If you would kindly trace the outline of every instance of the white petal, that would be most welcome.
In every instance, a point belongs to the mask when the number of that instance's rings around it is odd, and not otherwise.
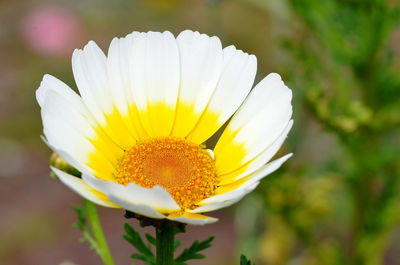
[[[189,211],[191,213],[199,213],[208,212],[223,208],[230,206],[241,200],[247,193],[251,192],[253,190],[249,190],[246,194],[243,189],[240,194],[239,192],[236,197],[232,199],[226,200],[224,201],[214,202],[200,206],[194,209]]]
[[[246,195],[255,189],[259,183],[261,179],[278,169],[284,162],[292,156],[292,154],[288,154],[267,164],[263,167],[245,178],[245,181],[241,181],[239,186],[232,185],[232,189],[231,190],[225,186],[222,186],[218,189],[225,189],[229,190],[229,191],[207,198],[200,202],[201,206],[197,208],[189,211],[193,213],[198,213],[212,211],[225,207],[229,206],[239,201]],[[219,192],[217,188],[216,192]]]
[[[161,219],[165,218],[165,216],[149,206],[144,204],[136,204],[132,202],[122,194],[109,194],[108,197],[112,202],[120,206],[125,209],[138,214],[148,217],[156,219]]]
[[[75,50],[72,57],[72,65],[74,77],[80,93],[87,107],[95,117],[100,124],[105,124],[106,120],[104,114],[112,112],[112,106],[108,89],[108,82],[106,66],[106,57],[102,51],[95,42],[91,41],[84,47],[84,50]]]
[[[286,87],[278,74],[270,74],[259,83],[253,90],[238,111],[233,117],[216,145],[214,152],[216,156],[216,166],[219,174],[225,174],[234,170],[253,159],[274,142],[282,133],[289,123],[292,113],[291,99],[292,95],[291,90]]]
[[[44,133],[46,138],[51,145],[55,147],[56,150],[60,150],[68,154],[76,160],[92,169],[96,175],[103,177],[107,179],[113,171],[113,164],[102,153],[98,152],[94,146],[83,136],[75,130],[51,115],[42,115],[44,127]]]
[[[88,164],[89,160],[89,155],[92,151],[96,158],[103,168],[108,167],[111,172],[113,167],[110,161],[115,159],[121,151],[117,146],[106,137],[100,136],[95,129],[98,125],[84,104],[81,98],[70,88],[65,84],[56,78],[49,75],[45,75],[36,93],[38,102],[42,109],[41,110],[44,130],[44,133],[47,139],[43,138],[46,144],[70,164],[82,172],[86,171],[96,175],[95,170]],[[98,150],[88,139],[97,139],[95,143],[100,149]],[[107,146],[106,151],[103,146]]]
[[[74,127],[79,127],[80,131],[85,134],[86,137],[92,137],[96,134],[93,129],[97,124],[83,102],[80,96],[75,93],[71,88],[61,81],[50,75],[44,75],[42,82],[36,92],[37,100],[43,112],[60,115],[60,118],[68,124],[73,124]]]
[[[63,150],[70,154],[79,161],[85,164],[89,162],[88,155],[90,152],[94,152],[95,148],[87,139],[72,127],[58,119],[58,117],[49,113],[42,112],[42,117],[44,129],[44,134],[49,143],[54,146],[58,149]]]
[[[102,206],[114,208],[119,208],[119,206],[109,201],[104,194],[102,194],[94,189],[88,185],[81,179],[77,177],[71,175],[56,168],[51,167],[52,171],[57,175],[62,182],[73,190],[81,196],[94,203]]]
[[[198,214],[193,214],[185,212],[186,213],[184,213],[177,215],[171,215],[167,217],[167,219],[178,222],[194,225],[202,225],[214,223],[219,220],[216,218]]]
[[[80,97],[67,85],[58,79],[50,75],[46,74],[43,78],[39,87],[36,92],[36,97],[39,104],[43,109],[45,99],[48,92],[53,91],[66,100],[71,107],[72,108],[81,113],[87,112]]]
[[[165,213],[181,210],[179,206],[165,189],[160,186],[155,186],[150,189],[139,186],[133,183],[129,183],[125,188],[125,192],[126,198],[135,203],[144,204],[148,205],[153,208],[160,212]]]
[[[218,195],[208,198],[200,202],[200,206],[190,211],[192,213],[198,213],[214,211],[215,210],[230,206],[235,203],[239,201],[246,195],[252,191],[258,186],[259,182],[256,182],[251,185],[244,187],[240,187],[234,190]]]
[[[120,39],[118,38],[114,38],[111,43],[108,51],[107,62],[107,73],[109,78],[109,82],[111,87],[110,92],[112,99],[114,103],[118,108],[121,114],[128,114],[128,98],[131,98],[132,96],[130,92],[130,70],[129,66],[130,62],[129,58],[132,51],[133,41],[132,35],[129,35],[125,38]]]
[[[286,155],[275,160],[271,162],[270,162],[250,175],[242,179],[246,180],[245,181],[244,184],[239,187],[243,188],[249,187],[251,186],[255,183],[260,181],[263,178],[275,171],[286,161],[294,154],[290,153]]]
[[[70,155],[70,154],[63,150],[55,148],[54,146],[49,143],[47,139],[43,136],[41,136],[41,138],[44,142],[52,151],[56,153],[70,165],[79,171],[88,174],[93,174],[95,173],[94,170],[82,163],[78,161]]]
[[[280,136],[265,150],[257,156],[252,160],[241,167],[229,173],[220,176],[220,185],[228,184],[251,174],[267,163],[278,151],[284,142],[293,124],[293,120],[291,120]]]
[[[213,160],[215,160],[215,156],[213,150],[209,149],[206,149],[210,155]]]
[[[125,124],[119,114],[114,112],[120,108],[114,103],[120,103],[113,100],[117,98],[115,91],[110,86],[107,70],[107,58],[101,49],[91,40],[84,48],[84,50],[75,50],[72,57],[72,64],[74,77],[80,93],[87,107],[107,134],[112,138],[114,142],[124,149],[130,148],[137,138],[136,133],[126,128]]]
[[[246,120],[253,119],[255,115],[260,111],[260,109],[264,110],[264,108],[271,109],[270,105],[276,108],[272,108],[273,114],[272,112],[271,116],[278,115],[282,112],[283,107],[279,108],[283,103],[285,108],[287,105],[291,105],[292,93],[290,89],[285,85],[281,78],[279,74],[275,73],[271,73],[258,83],[246,100],[235,115],[229,125],[235,130],[240,128],[244,125]]]
[[[82,128],[85,132],[87,137],[92,137],[95,133],[92,129],[98,127],[98,124],[93,117],[87,108],[79,95],[74,92],[71,88],[61,81],[50,75],[45,75],[39,87],[36,92],[37,100],[42,109],[44,109],[49,112],[53,112],[58,114],[62,114],[64,120],[68,121],[77,119]]]
[[[215,90],[201,118],[189,136],[189,139],[197,143],[202,143],[214,134],[232,115],[242,103],[251,89],[255,76],[257,68],[257,61],[255,55],[249,55],[240,50],[236,50],[234,46],[228,46],[223,51],[223,68],[222,73]]]
[[[180,56],[180,86],[176,117],[172,135],[184,137],[192,130],[206,106],[217,85],[221,73],[223,62],[223,54],[221,42],[218,37],[210,37],[205,34],[188,30],[185,30],[178,35],[177,40]]]
[[[165,189],[159,186],[155,186],[150,189],[138,186],[134,183],[130,183],[126,186],[124,186],[112,181],[104,181],[87,174],[83,174],[82,179],[83,177],[84,181],[94,188],[110,196],[118,197],[122,200],[123,199],[127,200],[127,203],[138,204],[143,204],[148,206],[162,213],[167,213],[180,210],[179,206]]]
[[[133,95],[140,113],[141,121],[146,131],[152,136],[168,136],[171,132],[175,116],[175,111],[179,88],[180,71],[178,46],[174,37],[170,32],[166,31],[163,33],[158,32],[138,33],[133,35],[134,40],[133,45],[130,69],[131,71],[131,82]]]
[[[106,137],[104,138],[98,134],[92,126],[94,122],[86,108],[78,96],[73,93],[65,93],[69,88],[62,86],[60,81],[57,82],[59,86],[55,86],[57,89],[44,89],[49,86],[42,86],[47,83],[45,78],[40,89],[39,87],[40,100],[42,107],[41,111],[45,136],[50,145],[57,149],[67,153],[83,164],[87,165],[93,162],[94,157],[97,162],[111,170],[116,159],[122,151],[112,142]],[[60,93],[58,87],[63,87],[64,91]],[[88,139],[96,139],[96,141],[91,141]]]
[[[73,108],[74,106],[70,104],[69,100],[62,97],[58,93],[53,90],[49,90],[46,94],[43,103],[42,109],[41,111],[43,115],[52,115],[56,116],[59,120],[72,127],[87,138],[95,138],[97,134],[95,130],[91,127],[90,122],[86,116],[86,115]],[[85,108],[81,105],[82,110]]]
[[[111,43],[109,48],[107,60],[107,72],[111,90],[110,88],[111,99],[114,106],[119,112],[123,123],[131,135],[133,135],[135,139],[143,138],[146,134],[142,128],[139,117],[135,116],[136,105],[133,96],[131,84],[131,72],[130,65],[134,39],[133,35],[137,33],[132,33],[123,38],[114,38]]]

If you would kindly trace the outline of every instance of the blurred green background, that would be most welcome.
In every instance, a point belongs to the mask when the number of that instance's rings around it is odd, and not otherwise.
[[[58,182],[49,178],[48,159],[51,153],[39,137],[42,129],[39,110],[34,95],[44,73],[52,74],[74,87],[70,58],[74,48],[81,48],[90,40],[94,40],[106,51],[113,36],[121,37],[133,31],[158,31],[169,30],[176,35],[186,28],[221,37],[223,46],[233,45],[258,57],[257,82],[270,72],[278,72],[293,91],[294,126],[280,154],[291,152],[295,154],[282,169],[265,179],[255,191],[235,206],[216,213],[220,222],[203,227],[190,227],[182,238],[186,243],[213,234],[217,236],[213,246],[207,253],[207,259],[189,264],[239,264],[239,254],[244,253],[257,264],[334,265],[400,265],[400,1],[392,0],[186,0],[157,0],[115,1],[97,0],[41,1],[1,0],[0,8],[0,264],[24,265],[85,264],[100,264],[100,259],[83,244],[78,243],[79,231],[71,225],[76,218],[69,205],[82,203],[80,198]],[[128,255],[134,251],[122,239],[123,211],[100,209],[102,221],[117,264],[133,264]]]

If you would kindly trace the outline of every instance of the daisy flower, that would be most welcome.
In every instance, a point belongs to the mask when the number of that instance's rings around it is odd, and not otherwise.
[[[215,222],[217,219],[202,214],[235,204],[256,187],[262,178],[279,168],[292,154],[288,154],[269,163],[284,141],[292,125],[291,91],[283,82],[278,74],[272,73],[267,76],[252,89],[257,67],[256,57],[237,49],[233,45],[223,48],[220,39],[186,29],[175,38],[170,32],[134,32],[123,38],[113,38],[106,56],[92,40],[81,50],[75,50],[72,57],[72,70],[80,96],[64,83],[52,76],[45,75],[36,93],[37,100],[41,108],[45,140],[50,148],[83,174],[78,178],[56,168],[51,168],[62,182],[85,198],[97,204],[108,207],[122,208],[143,216],[197,225]],[[223,131],[212,151],[204,143],[219,130]]]

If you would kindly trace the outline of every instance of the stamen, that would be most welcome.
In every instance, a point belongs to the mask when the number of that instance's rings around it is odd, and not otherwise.
[[[156,185],[159,185],[166,189],[180,206],[184,209],[192,209],[196,207],[197,203],[213,194],[217,184],[217,178],[214,161],[209,152],[201,146],[195,144],[180,138],[165,137],[140,141],[124,154],[118,163],[114,177],[117,182],[124,185],[132,182],[142,187],[151,188]]]

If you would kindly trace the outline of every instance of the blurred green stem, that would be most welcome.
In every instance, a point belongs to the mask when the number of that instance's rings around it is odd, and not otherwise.
[[[96,240],[98,248],[98,252],[101,258],[105,265],[115,265],[112,256],[105,238],[99,218],[96,206],[91,202],[85,199],[84,200],[84,205],[89,222],[90,228]]]
[[[156,263],[158,265],[173,265],[174,263],[174,228],[173,224],[169,221],[164,221],[166,222],[162,222],[160,226],[156,227],[156,256],[157,254]]]

